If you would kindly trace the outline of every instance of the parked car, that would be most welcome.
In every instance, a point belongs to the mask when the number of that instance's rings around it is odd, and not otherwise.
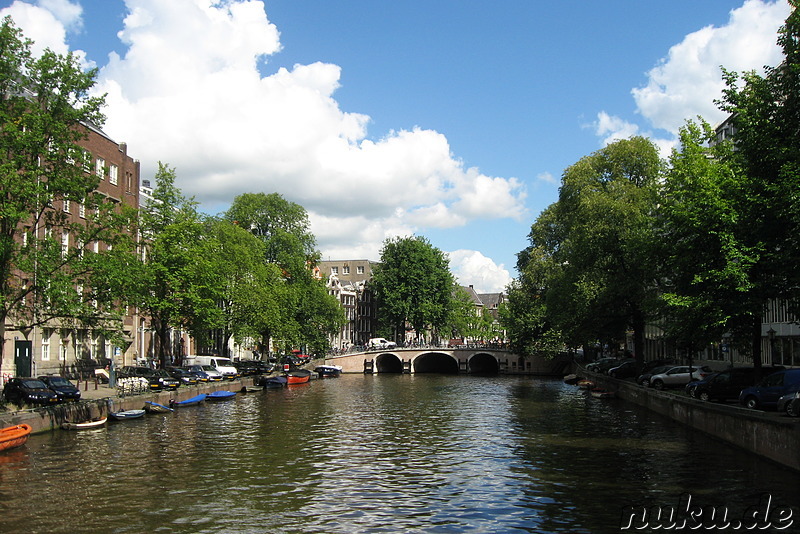
[[[738,400],[742,389],[755,385],[755,369],[751,367],[741,367],[728,369],[712,374],[699,381],[693,381],[686,385],[686,393],[695,398],[706,401],[715,400],[723,401],[732,400]],[[782,369],[777,367],[773,368],[764,367],[763,372],[767,375]]]
[[[156,391],[163,389],[177,389],[181,385],[179,381],[175,379],[164,369],[154,369],[144,366],[125,366],[120,371],[120,377],[142,377],[148,380],[150,390]]]
[[[618,358],[602,358],[587,364],[585,367],[587,371],[600,372],[600,368],[607,365],[618,362]]]
[[[369,348],[379,348],[383,349],[390,348],[394,348],[398,345],[395,342],[387,340],[384,338],[370,338],[368,344]]]
[[[652,375],[649,380],[649,385],[659,390],[669,387],[685,387],[685,385],[694,380],[700,380],[714,372],[707,366],[692,366],[685,365],[681,366],[674,366],[664,372]]]
[[[58,397],[56,393],[47,387],[47,385],[40,380],[30,377],[16,377],[9,380],[6,384],[3,391],[3,395],[7,402],[11,402],[20,406],[25,404],[32,405],[50,405],[58,403]]]
[[[179,381],[183,385],[195,385],[198,383],[198,379],[197,375],[184,368],[180,367],[166,367],[165,369],[169,374],[173,378]]]
[[[800,391],[789,393],[781,397],[778,402],[776,407],[779,412],[785,412],[788,416],[795,417],[800,417]]]
[[[66,378],[59,376],[39,376],[38,380],[42,381],[48,388],[55,392],[58,398],[59,402],[72,401],[79,401],[81,397],[81,393],[79,389]]]
[[[739,397],[740,403],[744,406],[751,409],[757,409],[776,408],[779,399],[785,395],[800,389],[800,369],[785,369],[771,374],[763,378],[758,385],[748,387],[742,390]]]
[[[210,382],[214,382],[221,381],[223,378],[221,374],[211,365],[191,365],[187,367],[189,371],[197,373],[201,381]]]
[[[643,364],[632,358],[624,360],[620,363],[609,368],[605,373],[612,377],[622,379],[641,374],[640,371],[643,367]]]
[[[641,385],[646,387],[650,387],[650,380],[652,376],[663,373],[675,366],[674,364],[668,364],[655,367],[646,372],[644,372],[637,377],[636,382]]]

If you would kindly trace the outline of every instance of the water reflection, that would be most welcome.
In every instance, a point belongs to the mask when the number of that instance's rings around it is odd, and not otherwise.
[[[622,401],[600,401],[558,381],[511,377],[349,375],[279,390],[238,396],[234,401],[182,409],[172,414],[154,415],[86,432],[59,432],[31,437],[25,447],[0,461],[0,532],[348,532],[618,532],[623,507],[631,505],[676,505],[681,495],[688,492],[710,504],[725,504],[739,512],[758,502],[758,493],[769,492],[781,503],[798,506],[799,475],[726,446]]]

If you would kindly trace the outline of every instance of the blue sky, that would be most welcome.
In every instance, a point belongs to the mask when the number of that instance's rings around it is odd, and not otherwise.
[[[176,167],[179,186],[209,213],[223,212],[237,193],[277,192],[307,208],[324,259],[378,258],[382,240],[399,235],[420,234],[451,255],[451,266],[462,284],[473,284],[480,292],[500,291],[514,275],[515,254],[525,247],[528,230],[540,211],[557,200],[559,178],[564,169],[612,140],[633,135],[649,135],[667,154],[683,121],[699,114],[714,124],[722,118],[712,104],[721,87],[719,65],[742,71],[780,62],[775,33],[789,11],[787,0],[675,0],[657,3],[628,0],[543,2],[536,0],[475,1],[441,0],[377,1],[47,0],[0,0],[0,6],[38,45],[81,54],[86,64],[99,67],[98,90],[108,93],[106,131],[142,163],[142,179],[152,178],[159,160]]]

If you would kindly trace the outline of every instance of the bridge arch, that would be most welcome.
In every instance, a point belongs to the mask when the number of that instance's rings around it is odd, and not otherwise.
[[[497,358],[493,354],[479,352],[472,355],[468,361],[468,371],[470,374],[493,375],[499,374],[500,368]]]
[[[400,374],[403,372],[403,364],[401,359],[396,354],[390,353],[381,353],[375,357],[375,372],[380,373],[385,373],[389,374],[393,373]]]
[[[459,374],[459,368],[458,361],[450,354],[433,351],[420,354],[412,361],[414,373],[428,373],[451,374]]]

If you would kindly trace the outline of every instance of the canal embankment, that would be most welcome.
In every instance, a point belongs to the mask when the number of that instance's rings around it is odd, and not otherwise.
[[[146,400],[168,405],[171,400],[176,401],[184,400],[199,394],[222,390],[239,391],[254,384],[252,378],[244,377],[236,380],[190,386],[182,386],[175,390],[142,393],[120,396],[116,390],[104,384],[92,384],[85,388],[81,388],[82,400],[45,407],[17,409],[11,404],[6,404],[6,411],[0,411],[0,428],[26,423],[32,427],[32,433],[40,433],[59,429],[64,422],[80,422],[105,417],[110,412],[144,408]]]
[[[629,382],[590,372],[578,366],[576,373],[590,378],[601,388],[615,392],[620,399],[638,404],[652,411],[723,441],[791,468],[800,472],[800,418],[791,418],[774,412],[765,412],[747,409],[737,405],[709,402],[682,396],[671,391],[660,391]]]

